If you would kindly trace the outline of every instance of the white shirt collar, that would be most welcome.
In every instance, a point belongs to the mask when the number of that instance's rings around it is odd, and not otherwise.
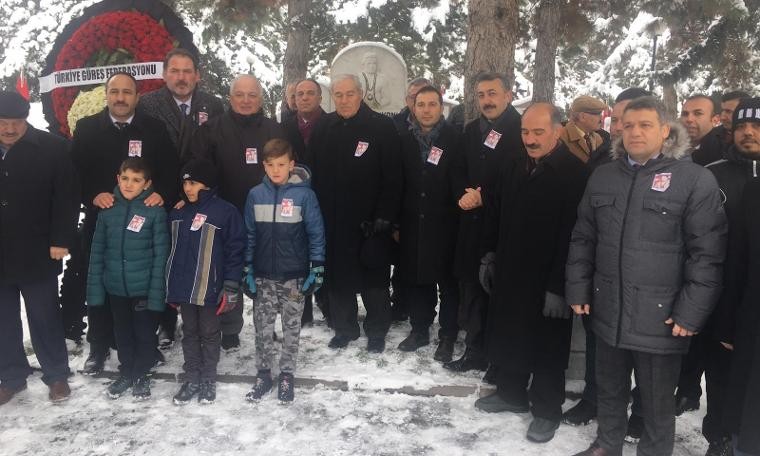
[[[109,116],[113,124],[115,124],[118,122],[123,122],[114,118],[109,111]],[[134,114],[128,118],[124,123],[131,124],[134,118]]]

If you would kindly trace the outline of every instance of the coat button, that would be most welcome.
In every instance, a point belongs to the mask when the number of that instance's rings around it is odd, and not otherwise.
[[[422,192],[421,195],[421,197],[424,197],[422,198],[426,197],[426,193],[424,192]]]
[[[659,307],[657,308],[661,308],[664,306],[661,304],[656,305]]]

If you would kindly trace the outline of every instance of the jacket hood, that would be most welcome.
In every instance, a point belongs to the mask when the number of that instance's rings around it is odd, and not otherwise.
[[[311,173],[309,169],[305,165],[297,164],[291,172],[288,181],[281,187],[296,186],[301,186],[310,187]],[[268,187],[274,188],[274,185],[271,181],[268,176],[264,176],[263,181]]]
[[[682,158],[691,154],[690,140],[684,127],[679,122],[671,121],[669,123],[671,131],[668,137],[663,144],[661,151],[662,155],[666,158],[670,158],[677,160]],[[615,140],[610,150],[610,155],[614,161],[628,154],[624,147],[622,137]]]

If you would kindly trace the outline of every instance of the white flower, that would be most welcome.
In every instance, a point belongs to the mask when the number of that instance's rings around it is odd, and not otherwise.
[[[105,85],[101,85],[89,91],[80,91],[73,103],[67,115],[67,123],[73,136],[76,124],[79,119],[98,113],[105,107],[106,103]]]

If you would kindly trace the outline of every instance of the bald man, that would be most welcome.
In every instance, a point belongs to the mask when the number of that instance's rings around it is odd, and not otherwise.
[[[494,191],[486,200],[484,231],[481,243],[481,284],[490,294],[486,335],[487,359],[498,368],[497,391],[476,401],[476,407],[487,412],[532,412],[533,418],[527,432],[527,439],[541,443],[551,440],[560,424],[565,393],[565,371],[568,363],[572,322],[570,309],[564,300],[565,268],[570,237],[576,218],[576,209],[582,196],[590,170],[560,139],[563,130],[559,110],[551,104],[538,103],[529,107],[521,118],[521,135],[525,150],[516,160],[505,160]]]
[[[240,75],[235,78],[231,86],[229,96],[229,110],[224,114],[208,121],[199,128],[194,136],[193,156],[206,159],[215,164],[219,173],[219,196],[237,207],[243,213],[246,197],[251,188],[261,183],[265,174],[261,158],[264,145],[273,138],[285,138],[283,131],[278,123],[264,115],[262,111],[263,97],[262,87],[257,78],[251,75]],[[243,324],[242,313],[242,305],[235,310],[222,316],[222,348],[228,351],[240,347],[239,334]]]

